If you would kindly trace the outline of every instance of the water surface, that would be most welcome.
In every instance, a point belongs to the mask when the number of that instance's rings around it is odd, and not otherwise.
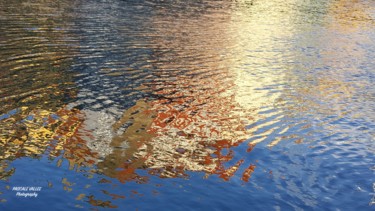
[[[121,1],[117,0],[61,1],[14,1],[2,0],[0,7],[0,210],[23,210],[33,208],[40,210],[101,210],[105,209],[176,210],[371,210],[375,201],[374,151],[375,121],[374,57],[375,53],[375,3],[369,0],[303,1],[284,0],[258,1],[177,1],[169,0]],[[42,187],[37,191],[20,191],[16,187]],[[19,193],[38,193],[37,197],[23,197]]]

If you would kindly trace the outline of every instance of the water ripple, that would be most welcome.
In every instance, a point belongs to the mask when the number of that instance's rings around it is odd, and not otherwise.
[[[302,2],[274,0],[270,1],[179,1],[175,0],[109,1],[44,1],[24,2],[0,1],[0,164],[0,177],[4,179],[18,176],[13,164],[25,157],[55,160],[55,168],[41,160],[37,167],[46,171],[47,166],[71,176],[82,175],[84,183],[94,177],[101,184],[87,191],[83,184],[59,177],[65,191],[77,193],[77,197],[63,200],[86,201],[93,207],[116,208],[114,200],[126,197],[105,185],[118,182],[120,187],[141,183],[140,190],[153,181],[168,184],[163,178],[185,178],[177,181],[191,181],[196,197],[203,197],[204,204],[210,202],[213,209],[227,209],[250,205],[265,209],[330,209],[339,208],[368,209],[368,194],[372,193],[374,146],[374,61],[374,4],[370,1],[310,1]],[[163,201],[176,201],[173,210],[196,202],[178,189],[170,188],[167,196],[157,198]],[[207,197],[202,189],[205,185],[213,187],[212,197]],[[233,204],[224,202],[227,196],[233,200]],[[201,173],[205,179],[196,179]]]

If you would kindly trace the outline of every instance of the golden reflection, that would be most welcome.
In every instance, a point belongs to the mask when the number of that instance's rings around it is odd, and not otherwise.
[[[8,3],[4,3],[5,11],[1,14],[7,19],[3,19],[0,29],[4,34],[0,48],[0,68],[2,69],[0,82],[0,114],[3,114],[13,109],[25,107],[31,112],[35,107],[47,110],[55,110],[61,107],[68,98],[74,97],[75,93],[73,86],[73,75],[67,71],[71,63],[71,54],[74,50],[73,40],[65,29],[68,29],[69,17],[62,17],[59,11],[65,9],[69,5],[54,3],[54,1],[45,1],[42,3],[24,1],[7,6]],[[42,18],[38,15],[38,11],[42,14],[53,14],[61,18],[52,19]],[[18,22],[14,22],[14,17],[17,17]]]
[[[373,13],[373,8],[375,8],[375,4],[373,1],[353,0],[338,0],[333,2],[330,6],[329,10],[330,16],[327,17],[333,17],[335,24],[331,25],[330,26],[340,30],[349,31],[357,30],[360,27],[366,26],[369,27],[373,27],[375,23],[374,16],[371,16],[371,13]]]
[[[133,180],[146,183],[147,178],[138,176],[135,169],[147,169],[150,174],[162,177],[187,177],[187,171],[202,171],[208,174],[215,174],[227,181],[244,165],[250,165],[242,172],[242,181],[248,181],[256,166],[243,159],[238,159],[233,166],[225,167],[225,164],[234,159],[234,147],[238,146],[251,137],[257,137],[245,146],[245,151],[251,152],[256,144],[268,139],[271,134],[279,135],[267,145],[274,146],[282,140],[288,138],[299,138],[283,135],[289,130],[289,126],[278,126],[282,118],[281,111],[275,108],[282,98],[284,87],[286,83],[285,71],[290,70],[288,65],[296,58],[284,41],[294,36],[293,20],[294,11],[282,12],[294,3],[292,1],[284,5],[276,1],[263,4],[256,4],[250,8],[235,8],[232,13],[212,13],[207,20],[200,22],[184,17],[177,18],[161,15],[154,18],[155,34],[149,35],[155,40],[152,44],[154,52],[153,59],[149,61],[155,69],[153,81],[141,85],[140,89],[145,90],[147,86],[155,97],[145,100],[139,100],[133,107],[126,111],[121,119],[113,127],[113,132],[125,128],[111,141],[112,152],[108,154],[98,164],[100,171],[109,176],[117,178],[122,182]],[[262,10],[269,13],[260,19],[255,14],[263,14]],[[254,123],[258,123],[249,129],[245,127]],[[273,6],[281,4],[283,9]],[[165,22],[171,23],[166,28]],[[247,13],[250,9],[254,13]],[[302,139],[295,141],[301,143]]]
[[[270,135],[277,134],[278,126],[283,117],[280,110],[277,109],[278,104],[283,103],[282,97],[285,84],[289,82],[285,80],[285,74],[289,69],[289,63],[293,62],[293,52],[290,51],[289,43],[285,42],[293,37],[296,31],[294,24],[298,15],[296,8],[292,9],[296,2],[292,0],[280,1],[254,2],[251,8],[241,7],[234,11],[231,15],[236,24],[230,25],[232,40],[237,44],[234,50],[236,59],[230,66],[230,71],[234,73],[235,93],[234,100],[239,104],[238,115],[243,115],[249,113],[244,111],[251,111],[252,121],[246,124],[253,125],[247,131],[252,134],[253,140],[248,144],[251,146],[266,141]],[[274,140],[267,146],[274,146],[277,142]]]
[[[72,60],[71,54],[75,51],[74,38],[68,33],[70,17],[62,15],[61,10],[69,9],[72,5],[47,1],[40,2],[30,1],[12,3],[3,1],[4,7],[0,8],[3,17],[0,29],[4,34],[1,39],[0,67],[2,71],[0,75],[0,161],[6,163],[21,157],[39,157],[45,154],[53,158],[61,155],[69,161],[70,169],[78,168],[83,165],[92,165],[93,161],[86,157],[91,155],[83,140],[75,137],[75,132],[82,122],[83,117],[78,110],[68,110],[65,106],[76,94],[73,81],[73,75],[69,70]],[[1,177],[5,178],[11,176],[13,169],[5,173],[5,168],[1,167]],[[39,14],[53,14],[53,17],[46,18]],[[61,161],[56,164],[61,165]]]
[[[228,35],[227,29],[230,22],[230,16],[212,12],[209,19],[199,22],[184,16],[173,20],[171,16],[165,16],[162,12],[154,18],[155,34],[149,36],[154,38],[152,45],[154,50],[153,59],[149,61],[154,68],[155,79],[140,86],[150,89],[154,97],[147,100],[140,100],[131,108],[126,111],[121,119],[113,125],[113,130],[118,131],[120,127],[126,129],[112,139],[111,146],[115,149],[98,164],[99,169],[108,176],[117,178],[122,182],[133,180],[144,183],[147,179],[136,174],[135,169],[148,169],[149,174],[164,177],[188,177],[187,171],[201,171],[211,174],[217,174],[226,181],[233,176],[245,160],[239,160],[232,166],[225,168],[224,164],[233,159],[234,151],[230,149],[244,142],[250,135],[245,128],[246,124],[251,123],[253,118],[251,112],[239,106],[235,99],[236,93],[234,80],[235,75],[230,69],[233,60],[231,48],[235,45]],[[248,180],[251,170],[245,170],[244,180]],[[163,24],[168,21],[168,28]],[[226,149],[230,153],[223,153]],[[126,142],[128,147],[123,147]]]
[[[80,115],[79,110],[68,110],[63,108],[53,113],[49,111],[39,109],[29,113],[27,108],[23,108],[9,118],[1,120],[1,125],[0,142],[2,150],[0,157],[1,160],[13,160],[17,158],[25,156],[32,157],[37,157],[47,152],[49,156],[56,157],[60,156],[60,153],[63,152],[63,157],[70,162],[69,163],[70,169],[78,168],[81,166],[91,166],[94,162],[93,157],[95,157],[85,145],[86,145],[85,141],[76,136],[76,132],[82,123],[83,121],[83,115]]]

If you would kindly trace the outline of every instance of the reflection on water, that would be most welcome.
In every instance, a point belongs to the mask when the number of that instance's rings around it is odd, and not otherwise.
[[[161,209],[180,209],[179,203],[186,207],[196,206],[195,196],[199,198],[203,210],[208,203],[211,209],[234,209],[245,206],[264,209],[370,208],[373,178],[374,103],[373,74],[374,38],[374,4],[370,1],[255,1],[189,1],[147,1],[64,1],[57,3],[53,1],[20,2],[4,1],[0,3],[0,82],[0,175],[4,189],[0,191],[1,205],[22,209],[10,188],[43,180],[51,194],[34,201],[45,200],[56,202],[56,207],[62,208],[64,203],[73,208],[99,207],[116,208],[129,206],[147,209],[155,203],[151,196],[141,194],[136,190],[151,191],[162,202],[174,201],[173,205],[159,205]],[[33,163],[38,175],[24,181],[19,180],[29,169],[29,163]],[[169,181],[177,181],[186,189],[168,188]],[[149,205],[136,203],[138,197],[145,197]],[[344,196],[341,192],[358,191],[362,194]],[[233,199],[233,203],[222,204],[222,197]],[[206,186],[213,188],[208,197],[203,193]],[[194,197],[186,199],[189,185]],[[63,200],[55,198],[61,193],[68,196]]]
[[[118,124],[131,123],[122,136],[122,140],[129,143],[129,156],[133,156],[134,163],[132,167],[127,164],[125,168],[134,169],[144,166],[150,169],[150,173],[159,175],[163,177],[186,177],[186,171],[203,171],[209,173],[216,173],[224,177],[234,173],[234,168],[238,168],[238,164],[225,169],[223,163],[231,159],[230,152],[226,155],[221,152],[224,148],[227,149],[242,142],[246,139],[246,132],[244,127],[251,117],[251,112],[243,116],[236,114],[240,109],[234,101],[232,73],[228,71],[229,65],[227,59],[231,59],[228,50],[230,43],[224,41],[229,39],[224,36],[217,37],[217,33],[225,33],[225,24],[230,17],[220,14],[212,13],[207,21],[199,22],[194,18],[188,18],[192,15],[188,10],[177,18],[172,16],[166,16],[164,11],[157,11],[153,18],[153,33],[151,42],[154,52],[150,60],[153,70],[151,80],[142,84],[149,90],[152,97],[146,102],[140,100],[128,111],[136,114],[129,115],[127,111]],[[126,150],[120,150],[116,157],[110,156],[110,158],[122,164],[130,158],[126,156],[122,160],[119,155],[123,153],[127,154]],[[117,147],[121,139],[114,139],[112,144]],[[165,22],[170,23],[166,29]],[[114,165],[113,170],[119,167]]]
[[[56,134],[55,133],[62,122],[56,119],[59,111],[75,94],[73,75],[66,70],[71,64],[72,59],[70,55],[74,50],[74,46],[65,32],[61,28],[65,27],[63,22],[55,22],[43,17],[39,17],[37,13],[48,14],[59,13],[57,8],[26,3],[6,6],[10,2],[4,2],[1,8],[1,38],[0,42],[1,56],[0,114],[1,144],[1,162],[5,167],[8,161],[24,156],[38,157],[46,151],[49,144]],[[2,166],[1,177],[9,177],[15,170],[7,171]]]

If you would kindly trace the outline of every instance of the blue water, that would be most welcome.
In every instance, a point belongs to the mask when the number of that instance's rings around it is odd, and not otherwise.
[[[0,4],[0,210],[283,210],[373,210],[375,202],[375,139],[375,61],[375,2],[368,0],[304,1],[179,1],[167,0],[123,1],[113,0],[20,2],[2,0]],[[17,187],[40,187],[40,191],[16,191]],[[23,197],[21,193],[34,193],[38,196]]]

